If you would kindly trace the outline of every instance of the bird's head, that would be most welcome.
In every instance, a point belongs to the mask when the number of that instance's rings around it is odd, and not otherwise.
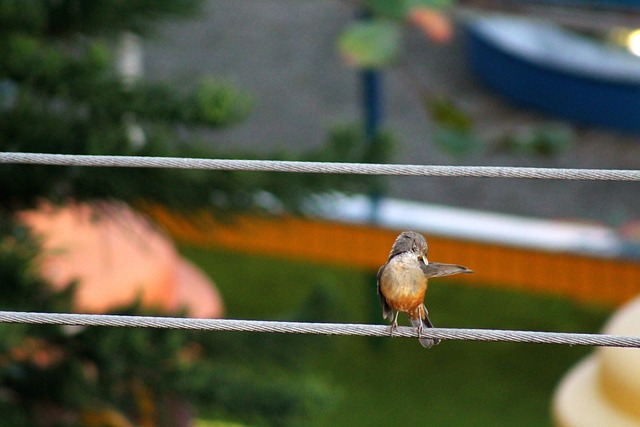
[[[410,252],[414,254],[426,264],[428,262],[427,257],[428,247],[427,242],[421,234],[413,231],[403,231],[396,239],[393,245],[389,256],[390,258],[401,253]]]

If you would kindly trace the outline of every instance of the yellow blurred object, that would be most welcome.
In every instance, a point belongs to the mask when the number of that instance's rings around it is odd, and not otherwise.
[[[119,412],[113,409],[91,409],[83,411],[80,417],[80,424],[85,427],[134,427],[134,425],[125,417]]]
[[[633,55],[640,56],[640,29],[635,30],[627,34],[626,41],[627,48]]]
[[[640,349],[603,347],[598,349],[590,356],[569,371],[559,385],[554,396],[553,409],[555,424],[559,427],[627,427],[640,426]],[[640,296],[618,310],[605,327],[602,333],[618,335],[640,336]]]
[[[138,415],[137,420],[139,427],[155,427],[156,407],[154,400],[153,392],[145,385],[140,381],[138,380],[133,382],[132,386]]]
[[[195,422],[194,427],[246,427],[246,425],[237,423],[222,421],[197,419]]]

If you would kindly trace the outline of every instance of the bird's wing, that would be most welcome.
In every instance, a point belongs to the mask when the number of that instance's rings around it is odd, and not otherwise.
[[[423,272],[427,278],[434,277],[440,277],[464,273],[472,273],[473,271],[463,266],[450,264],[445,264],[430,262],[426,264],[421,263],[421,268]]]
[[[384,270],[387,264],[385,264],[379,268],[376,278],[377,282],[377,291],[380,301],[382,307],[383,315],[383,319],[393,319],[393,311],[387,302],[387,301],[381,290],[381,278]]]

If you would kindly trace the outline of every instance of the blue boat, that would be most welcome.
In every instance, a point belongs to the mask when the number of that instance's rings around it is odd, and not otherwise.
[[[497,17],[473,18],[466,27],[468,53],[471,67],[483,82],[504,96],[522,105],[534,108],[578,123],[612,128],[640,134],[640,59],[621,48],[607,45],[547,23],[518,18]]]

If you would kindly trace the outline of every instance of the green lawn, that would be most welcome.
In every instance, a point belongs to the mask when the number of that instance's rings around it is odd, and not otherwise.
[[[547,426],[551,425],[549,410],[552,391],[565,371],[582,357],[591,352],[590,348],[549,345],[445,341],[433,349],[425,350],[415,340],[399,338],[323,337],[298,336],[310,347],[312,355],[307,362],[319,380],[330,385],[336,403],[314,419],[309,426]],[[271,319],[304,318],[317,321],[383,323],[377,300],[373,273],[309,263],[289,262],[280,259],[185,247],[181,251],[213,277],[224,298],[229,318]],[[435,326],[450,327],[513,329],[578,332],[597,332],[610,312],[605,308],[580,305],[558,298],[459,285],[452,278],[430,282],[427,304]],[[308,298],[314,289],[322,296],[309,305]],[[306,300],[307,316],[299,312]],[[322,311],[323,318],[314,318],[314,313]]]

